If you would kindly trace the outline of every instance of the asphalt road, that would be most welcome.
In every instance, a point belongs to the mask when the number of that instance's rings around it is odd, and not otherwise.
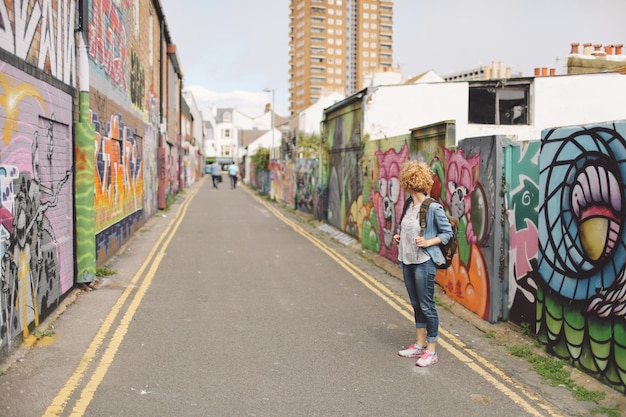
[[[118,273],[69,296],[58,314],[39,327],[53,328],[55,334],[24,345],[0,366],[7,371],[0,379],[0,417],[47,416],[184,417],[195,416],[460,416],[585,416],[591,405],[575,401],[567,390],[544,385],[525,362],[506,355],[504,347],[492,343],[483,330],[447,308],[440,308],[441,324],[439,363],[429,368],[415,367],[415,360],[397,357],[397,350],[413,342],[414,329],[405,291],[393,264],[367,257],[345,236],[332,234],[297,213],[261,198],[243,186],[231,191],[225,183],[215,191],[206,178],[188,190],[166,214],[153,218],[109,265]]]

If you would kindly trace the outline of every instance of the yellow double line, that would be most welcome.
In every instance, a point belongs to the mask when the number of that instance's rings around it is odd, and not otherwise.
[[[152,281],[170,243],[181,223],[191,201],[200,188],[196,187],[179,207],[174,218],[170,222],[149,253],[146,259],[131,280],[129,284],[110,312],[82,357],[76,369],[45,411],[42,417],[49,417],[58,416],[64,413],[70,399],[81,383],[92,363],[97,357],[99,351],[103,345],[106,336],[110,331],[122,311],[124,306],[134,292],[134,296],[120,321],[115,327],[115,330],[89,380],[84,387],[70,414],[75,417],[84,415],[98,388],[105,376],[125,336],[137,310]],[[141,281],[140,286],[136,285]]]
[[[553,417],[565,417],[543,402],[541,398],[526,389],[520,384],[509,377],[494,364],[470,348],[448,331],[440,327],[439,331],[441,335],[438,344],[477,374],[487,381],[531,416],[540,416],[544,415],[539,409]],[[366,273],[286,216],[272,205],[254,195],[252,196],[270,210],[277,217],[311,242],[335,261],[365,286],[411,322],[414,321],[413,308],[406,300],[393,293],[390,289]]]

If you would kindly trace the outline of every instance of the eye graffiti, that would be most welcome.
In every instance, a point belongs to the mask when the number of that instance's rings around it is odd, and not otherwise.
[[[558,138],[553,130],[546,138],[542,146],[542,160],[553,158],[546,166],[542,166],[542,188],[545,194],[539,218],[540,239],[540,253],[539,272],[550,288],[566,298],[573,300],[588,300],[602,289],[609,288],[617,278],[616,271],[623,270],[626,257],[624,229],[624,186],[626,142],[622,136],[614,130],[602,127],[579,130],[569,136]]]

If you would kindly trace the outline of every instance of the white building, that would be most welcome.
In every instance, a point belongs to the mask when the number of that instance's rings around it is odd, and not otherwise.
[[[298,120],[297,131],[306,134],[320,134],[320,124],[323,118],[324,109],[344,99],[346,95],[336,92],[320,97],[317,102],[313,104],[298,114]]]
[[[254,117],[247,116],[237,109],[232,107],[223,107],[209,106],[205,112],[205,125],[207,140],[205,144],[206,156],[218,158],[226,163],[231,161],[240,162],[246,150],[243,148],[240,135],[242,130],[270,130],[271,126],[271,119],[273,112],[267,110],[258,116]]]
[[[362,136],[368,135],[371,141],[406,134],[410,129],[449,120],[454,121],[457,141],[464,138],[497,135],[505,135],[518,140],[539,140],[543,129],[559,126],[578,125],[626,118],[626,76],[616,73],[596,73],[590,74],[573,75],[466,82],[429,83],[381,86],[366,89],[358,93],[363,103]],[[334,107],[339,107],[342,103],[337,103]]]
[[[204,125],[201,112],[198,107],[194,97],[191,91],[183,91],[183,95],[184,101],[187,105],[191,119],[183,118],[183,123],[181,127],[181,131],[183,140],[182,145],[184,152],[183,169],[185,186],[189,186],[195,182],[197,173],[201,172],[204,152]]]

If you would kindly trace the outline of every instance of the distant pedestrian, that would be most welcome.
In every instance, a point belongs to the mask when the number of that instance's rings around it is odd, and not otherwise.
[[[399,245],[398,258],[402,265],[404,282],[414,311],[416,334],[415,342],[406,349],[397,352],[401,357],[417,358],[416,366],[425,367],[437,363],[436,345],[438,338],[439,318],[434,299],[435,279],[438,264],[446,263],[439,245],[448,242],[453,236],[453,230],[441,204],[433,202],[429,206],[423,231],[420,221],[420,207],[433,186],[433,173],[428,164],[412,160],[403,165],[399,175],[400,185],[409,196],[405,204],[405,209],[400,221],[399,233],[393,236],[394,243]]]
[[[213,187],[214,189],[218,189],[219,184],[221,181],[221,169],[220,164],[216,161],[214,161],[211,165],[211,171]]]
[[[228,173],[229,173],[231,189],[235,189],[236,187],[238,176],[238,166],[234,163],[236,162],[232,162],[228,167]]]

